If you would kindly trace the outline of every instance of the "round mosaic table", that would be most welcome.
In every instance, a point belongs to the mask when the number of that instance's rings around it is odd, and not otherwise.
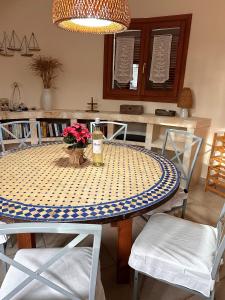
[[[132,224],[131,217],[142,214],[153,209],[169,200],[179,188],[179,174],[173,163],[163,157],[143,148],[119,144],[110,143],[104,145],[104,159],[105,165],[101,167],[94,167],[91,163],[92,150],[90,145],[85,151],[88,161],[80,168],[76,168],[70,165],[68,155],[64,152],[65,144],[53,144],[31,147],[11,153],[0,158],[0,217],[30,221],[63,222],[86,222],[111,223],[118,228],[118,282],[127,282],[129,277],[128,260],[132,244]],[[28,247],[33,245],[31,236],[21,235],[18,240],[20,248]]]
[[[123,219],[133,214],[141,213],[145,210],[150,210],[171,198],[178,188],[179,184],[179,175],[174,165],[168,160],[150,151],[138,147],[109,144],[104,144],[104,167],[96,168],[91,163],[91,145],[86,149],[85,154],[89,160],[80,168],[75,168],[69,164],[68,157],[64,150],[65,145],[60,144],[33,147],[12,153],[0,159],[0,171],[1,175],[0,196],[1,216],[32,221],[70,222],[89,221],[109,222],[109,219]]]

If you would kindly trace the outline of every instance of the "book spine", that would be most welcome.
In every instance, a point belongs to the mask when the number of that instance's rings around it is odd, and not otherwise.
[[[47,129],[46,122],[42,122],[41,126],[42,128],[42,134],[45,139],[47,136]]]
[[[62,134],[62,123],[58,123],[59,135],[61,138]]]
[[[58,137],[58,132],[57,123],[54,123],[55,132],[55,136]]]
[[[53,137],[54,136],[53,132],[52,123],[50,123],[48,124],[50,137]]]

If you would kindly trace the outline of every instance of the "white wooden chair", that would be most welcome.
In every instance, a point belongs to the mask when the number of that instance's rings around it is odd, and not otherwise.
[[[109,142],[114,140],[118,135],[123,134],[123,140],[126,141],[127,131],[127,124],[123,123],[108,121],[100,121],[100,126],[111,124],[117,126],[119,126],[119,129],[114,132],[111,136],[110,136],[105,137],[104,135],[104,140]],[[90,125],[90,132],[93,133],[95,126],[95,122],[91,122]]]
[[[167,202],[163,205],[156,209],[151,211],[146,215],[152,215],[159,212],[167,212],[178,209],[182,209],[182,218],[184,218],[186,209],[188,196],[189,188],[193,173],[201,147],[203,140],[201,137],[196,136],[193,134],[182,130],[168,129],[166,132],[163,146],[162,151],[162,156],[166,156],[167,150],[168,148],[172,154],[172,157],[168,157],[177,167],[180,172],[181,180],[181,184],[179,189],[175,195]],[[193,158],[189,161],[187,161],[187,157],[190,157],[191,154]],[[180,146],[183,145],[183,147]]]
[[[104,292],[98,270],[99,255],[101,239],[101,232],[102,228],[100,225],[82,224],[34,223],[22,223],[18,224],[10,224],[0,225],[0,234],[5,235],[23,233],[44,233],[73,234],[77,236],[63,248],[25,249],[17,251],[13,260],[0,252],[0,259],[10,265],[9,269],[5,277],[0,290],[0,299],[5,300],[33,300],[42,299],[46,300],[69,299],[81,299],[98,300],[105,299]],[[93,247],[75,247],[89,235],[93,235]]]
[[[40,122],[38,121],[14,121],[12,122],[0,123],[0,142],[1,150],[0,154],[4,155],[5,154],[7,153],[5,145],[8,144],[16,144],[16,148],[17,148],[27,147],[27,143],[31,143],[30,139],[31,139],[32,130],[34,133],[34,137],[36,134],[36,141],[32,141],[38,144],[41,144],[41,135]],[[15,148],[10,148],[10,150],[14,150]]]
[[[199,224],[163,213],[158,213],[152,216],[132,246],[131,254],[129,260],[129,265],[135,270],[133,300],[138,299],[139,290],[138,285],[139,273],[155,278],[166,283],[188,291],[201,296],[206,299],[214,300],[215,282],[218,278],[218,273],[219,269],[225,249],[225,237],[223,237],[224,232],[225,204],[216,227]]]

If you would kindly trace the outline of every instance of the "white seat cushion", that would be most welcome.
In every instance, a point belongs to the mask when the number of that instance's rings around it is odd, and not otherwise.
[[[76,247],[69,253],[63,256],[50,267],[48,271],[42,273],[43,276],[65,289],[71,292],[80,299],[88,299],[92,252],[92,248],[84,247]],[[14,300],[48,300],[69,299],[56,291],[38,281],[34,280],[21,291],[11,299]],[[16,254],[14,259],[34,271],[38,269],[38,268],[60,250],[55,248],[53,249],[31,249],[19,250]],[[27,277],[23,272],[11,266],[4,279],[0,292],[0,300],[6,295]],[[104,300],[105,298],[99,272],[96,287],[96,300]]]
[[[153,210],[147,213],[147,215],[152,215],[156,213],[168,212],[172,210],[174,208],[182,206],[185,199],[187,199],[188,195],[189,194],[185,193],[183,189],[179,189],[175,195],[168,201],[164,204]]]
[[[165,214],[160,213],[152,216],[133,245],[129,261],[129,265],[134,269],[155,278],[163,280],[176,285],[180,285],[199,292],[208,297],[214,285],[214,282],[211,277],[211,272],[217,246],[217,229],[207,225],[198,224]]]

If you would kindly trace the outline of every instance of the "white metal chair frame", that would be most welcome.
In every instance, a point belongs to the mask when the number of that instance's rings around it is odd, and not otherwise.
[[[104,135],[104,140],[109,141],[107,142],[111,141],[116,138],[119,134],[123,134],[124,137],[123,140],[126,141],[127,129],[127,124],[123,123],[116,122],[110,121],[100,121],[100,125],[108,124],[117,125],[121,127],[115,132],[113,134],[111,137],[105,137]],[[95,122],[91,122],[90,125],[90,130],[92,134],[95,127]]]
[[[10,247],[13,248],[12,238],[8,237],[10,236],[5,235],[1,237],[0,238],[0,253],[3,253],[4,255],[7,245],[10,244]],[[3,274],[7,274],[6,273],[8,269],[8,265],[4,262],[2,262],[3,272]],[[5,222],[1,222],[0,220],[0,224],[6,224]]]
[[[203,139],[189,132],[181,130],[169,129],[167,129],[162,150],[162,155],[165,156],[166,147],[169,142],[172,147],[172,151],[174,151],[175,155],[169,160],[175,163],[178,162],[177,167],[179,170],[181,174],[181,180],[182,178],[185,182],[185,186],[184,191],[187,195],[189,188],[194,168],[200,151],[202,145]],[[196,145],[196,149],[193,155],[192,161],[189,166],[188,170],[184,170],[184,165],[181,159],[181,155],[184,155],[186,151],[192,151],[192,150],[195,145]],[[189,143],[185,142],[184,148],[183,151],[180,151],[177,146],[176,141],[174,141],[173,137],[174,133],[177,136],[185,137],[185,141],[189,140]],[[183,200],[183,205],[179,207],[177,207],[174,209],[182,208],[182,217],[184,217],[187,204],[187,197]]]
[[[217,249],[214,260],[213,267],[211,273],[212,280],[217,280],[217,277],[219,272],[219,268],[222,262],[223,255],[225,251],[225,224],[224,220],[225,216],[225,205],[224,205],[217,223],[218,236],[217,237]],[[207,299],[214,300],[215,292],[215,283],[213,289],[209,298],[194,290],[189,289],[185,287],[179,285],[175,285],[169,282],[163,280],[157,279],[158,280],[162,282],[164,282],[170,285],[184,290],[202,297],[202,298]],[[135,270],[134,277],[133,298],[133,300],[137,300],[139,297],[139,275],[141,274],[146,276],[151,277],[151,276],[145,274],[137,271],[138,270]]]
[[[3,132],[5,132],[11,137],[17,141],[19,145],[16,147],[19,148],[26,147],[27,145],[26,143],[29,138],[31,138],[33,128],[34,129],[38,130],[37,131],[38,144],[41,144],[41,131],[40,122],[38,121],[11,121],[13,122],[1,123],[0,124],[0,144],[2,149],[2,153],[3,155],[7,152],[5,149],[5,145],[3,137]],[[16,135],[9,130],[8,129],[6,126],[11,125],[16,125],[28,124],[30,127],[24,138],[21,138]]]
[[[70,251],[88,236],[92,234],[94,238],[93,242],[92,261],[92,265],[90,277],[89,296],[89,300],[95,300],[95,292],[98,267],[99,255],[101,239],[101,233],[102,229],[101,225],[82,224],[48,223],[22,223],[18,224],[6,224],[0,225],[0,234],[4,234],[11,235],[9,234],[30,233],[46,233],[69,234],[80,234],[65,246],[62,248],[50,259],[34,272],[20,263],[10,258],[4,254],[0,252],[0,260],[18,269],[29,276],[6,296],[1,300],[9,300],[19,292],[33,280],[37,280],[55,290],[65,296],[69,299],[78,300],[74,295],[41,275],[45,271],[59,259]]]
[[[4,254],[5,252],[5,244],[0,244],[0,253]],[[4,262],[2,262],[3,268],[3,273],[6,274],[7,270],[7,264]]]

